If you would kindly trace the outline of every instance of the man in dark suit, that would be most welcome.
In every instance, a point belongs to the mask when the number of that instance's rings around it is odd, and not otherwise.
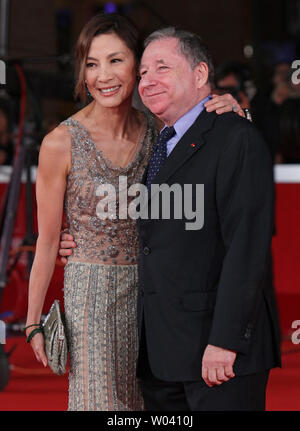
[[[209,54],[199,37],[191,33],[168,28],[152,33],[145,42],[145,50],[141,61],[139,90],[143,103],[164,122],[167,138],[162,138],[154,150],[145,179],[150,191],[152,184],[180,185],[183,189],[186,184],[204,184],[204,225],[198,230],[186,230],[187,216],[177,219],[174,215],[175,198],[170,198],[170,220],[164,220],[161,210],[158,219],[142,219],[138,221],[140,244],[140,293],[139,302],[140,352],[138,370],[147,410],[264,410],[266,386],[270,369],[280,365],[279,333],[274,292],[265,280],[268,273],[273,222],[273,187],[271,158],[261,136],[250,122],[232,113],[221,115],[205,112],[204,105],[210,96],[213,68]],[[167,160],[155,155],[164,144],[167,149]],[[192,198],[192,208],[197,208],[197,197],[195,192]],[[148,203],[150,213],[155,191]]]
[[[270,369],[280,365],[279,330],[274,292],[270,284],[265,282],[269,270],[270,248],[273,226],[273,186],[271,157],[259,133],[250,122],[232,113],[219,116],[205,107],[210,97],[213,78],[213,67],[207,50],[198,36],[188,32],[167,28],[154,33],[147,38],[141,63],[139,91],[144,104],[165,123],[153,152],[144,181],[152,195],[147,202],[148,215],[157,203],[161,203],[155,210],[156,216],[138,220],[140,247],[139,272],[139,324],[140,348],[137,373],[140,380],[147,410],[179,410],[183,411],[228,410],[264,410],[266,388]],[[189,195],[190,208],[183,211],[178,219],[178,204],[187,200],[175,196],[176,192],[157,200],[164,193],[157,188],[162,185],[176,189],[177,185],[184,193],[186,185],[192,185],[194,194]],[[170,214],[167,220],[162,213],[167,204]],[[70,247],[70,242],[64,242],[61,247]],[[190,216],[195,213],[194,226]]]

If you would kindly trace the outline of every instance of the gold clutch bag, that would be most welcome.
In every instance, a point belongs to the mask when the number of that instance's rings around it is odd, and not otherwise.
[[[64,317],[61,311],[60,306],[59,300],[55,300],[52,305],[49,312],[44,321],[43,326],[44,339],[45,347],[45,351],[48,361],[49,366],[54,373],[60,375],[65,374],[68,355],[68,349],[66,331]]]

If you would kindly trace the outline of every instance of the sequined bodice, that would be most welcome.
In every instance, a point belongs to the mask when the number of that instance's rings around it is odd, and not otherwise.
[[[77,261],[107,264],[130,264],[137,263],[138,251],[138,242],[136,221],[131,217],[120,218],[119,209],[119,190],[122,190],[122,184],[127,184],[127,189],[134,184],[141,183],[144,172],[150,157],[153,143],[157,135],[154,119],[147,115],[147,126],[142,144],[132,160],[125,168],[114,166],[95,145],[88,132],[78,121],[71,117],[63,122],[68,128],[71,135],[72,145],[72,165],[67,180],[65,199],[65,211],[70,232],[73,236],[77,245],[68,261]],[[116,205],[113,219],[99,217],[97,206],[103,197],[99,192],[99,186],[106,188],[107,184],[111,185],[116,192],[115,199]],[[127,197],[127,206],[134,197]]]

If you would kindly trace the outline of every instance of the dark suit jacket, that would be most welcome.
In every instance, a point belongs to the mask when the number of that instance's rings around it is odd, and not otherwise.
[[[265,282],[270,275],[270,248],[273,226],[273,195],[272,162],[267,148],[258,131],[250,122],[232,113],[220,115],[203,111],[173,150],[154,181],[159,184],[204,184],[204,226],[199,230],[186,230],[187,218],[164,220],[160,212],[159,219],[138,220],[138,226],[140,242],[138,315],[140,335],[142,322],[144,320],[149,361],[153,374],[158,378],[169,381],[184,381],[201,380],[202,357],[206,346],[210,344],[239,352],[234,367],[236,375],[250,374],[280,365],[279,329],[272,283]],[[143,369],[139,363],[137,375],[143,377]],[[172,209],[174,201],[170,198],[171,218],[174,213]],[[196,198],[193,192],[193,207],[195,210]]]

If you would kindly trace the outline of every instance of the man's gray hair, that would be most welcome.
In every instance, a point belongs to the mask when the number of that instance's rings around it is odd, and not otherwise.
[[[211,85],[214,85],[214,67],[210,52],[206,46],[203,42],[200,36],[194,33],[173,27],[167,27],[153,32],[145,39],[144,44],[144,49],[151,43],[158,40],[170,38],[176,38],[179,43],[180,52],[185,56],[187,60],[190,64],[193,70],[201,61],[207,64],[209,72],[208,81]]]

